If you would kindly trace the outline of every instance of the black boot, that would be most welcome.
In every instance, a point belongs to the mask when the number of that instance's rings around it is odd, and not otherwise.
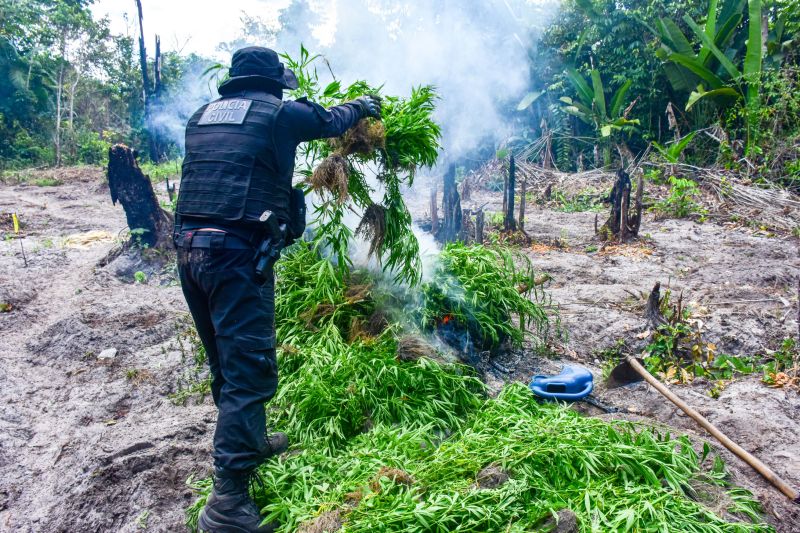
[[[233,474],[227,473],[218,473],[215,478],[213,490],[207,501],[206,505],[200,515],[198,525],[200,530],[206,533],[271,533],[278,527],[274,524],[261,525],[262,519],[256,506],[248,492],[250,472]]]
[[[268,449],[264,456],[265,459],[278,455],[286,451],[289,445],[287,434],[280,432],[268,433],[265,437]]]

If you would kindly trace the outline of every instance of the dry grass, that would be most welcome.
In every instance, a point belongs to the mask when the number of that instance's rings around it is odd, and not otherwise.
[[[370,484],[370,489],[374,492],[380,492],[381,490],[380,480],[383,478],[387,478],[396,484],[401,484],[411,487],[415,482],[414,478],[411,475],[404,471],[396,468],[386,467],[381,467],[373,479]]]
[[[323,513],[316,518],[310,521],[304,523],[297,529],[297,533],[334,533],[340,530],[343,525],[343,519],[339,510],[335,510],[333,511],[328,511]]]
[[[413,335],[408,335],[401,337],[398,341],[398,346],[396,358],[401,361],[416,361],[423,357],[433,358],[436,354],[435,348],[421,338]]]
[[[605,256],[620,256],[628,258],[634,261],[641,261],[653,255],[653,249],[641,243],[625,243],[627,244],[608,245],[603,247],[598,253],[598,255]]]

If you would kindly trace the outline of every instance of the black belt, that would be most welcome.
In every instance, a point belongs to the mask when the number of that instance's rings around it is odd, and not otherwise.
[[[217,231],[184,230],[176,237],[176,247],[187,249],[194,248],[213,248],[236,249],[247,249],[252,250],[255,248],[250,243],[233,234]]]

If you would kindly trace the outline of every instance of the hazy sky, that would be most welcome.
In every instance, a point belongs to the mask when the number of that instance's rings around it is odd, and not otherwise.
[[[155,34],[160,34],[162,42],[162,48],[166,50],[181,50],[185,53],[194,52],[205,56],[227,59],[227,54],[222,54],[215,49],[220,42],[233,40],[237,35],[241,27],[240,17],[243,11],[266,20],[276,20],[279,9],[288,5],[288,0],[142,0],[147,51],[152,55]],[[109,16],[113,32],[138,36],[138,21],[135,0],[98,0],[91,8],[96,17]]]

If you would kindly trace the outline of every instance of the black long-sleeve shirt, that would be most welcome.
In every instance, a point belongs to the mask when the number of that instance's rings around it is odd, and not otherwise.
[[[207,157],[208,153],[218,153],[223,149],[228,153],[251,153],[256,159],[257,176],[270,176],[266,181],[260,177],[249,188],[248,198],[261,198],[265,207],[273,212],[282,220],[288,220],[288,201],[298,145],[311,140],[339,136],[355,125],[362,118],[362,110],[358,104],[348,103],[326,109],[304,98],[293,101],[276,102],[278,94],[257,90],[244,90],[231,94],[224,94],[224,101],[233,102],[240,108],[245,107],[240,103],[246,100],[275,102],[268,106],[252,104],[249,109],[249,116],[244,123],[217,121],[210,125],[202,125],[201,118],[207,112],[218,108],[204,106],[191,118],[187,127],[186,161]],[[208,217],[196,218],[183,216],[184,228],[213,227],[230,231],[242,227],[243,223],[234,223]],[[213,170],[229,164],[221,160],[208,167]],[[260,130],[258,124],[270,123],[273,128]],[[215,205],[223,199],[218,195],[213,196],[217,199],[209,202]],[[252,216],[252,209],[247,207],[248,217]],[[197,196],[199,203],[205,197]],[[254,152],[253,146],[261,146]],[[259,137],[252,136],[257,130]],[[267,116],[275,117],[270,122]],[[255,139],[263,139],[254,144]],[[274,106],[279,103],[277,110]]]

